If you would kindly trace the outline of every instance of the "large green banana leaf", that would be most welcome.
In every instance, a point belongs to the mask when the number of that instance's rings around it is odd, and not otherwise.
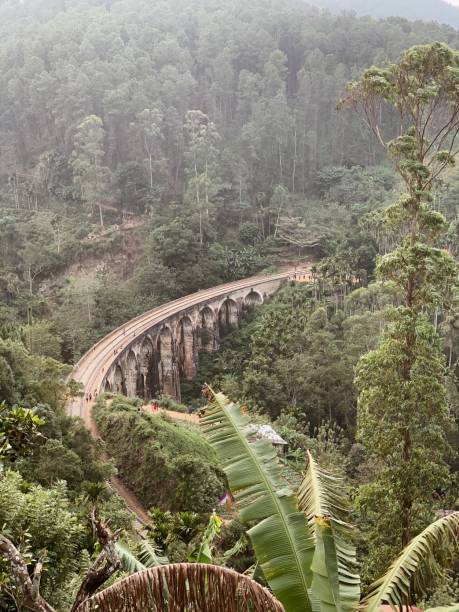
[[[343,480],[328,473],[317,465],[309,450],[307,456],[308,461],[306,473],[298,491],[299,507],[306,514],[316,545],[312,565],[313,579],[311,589],[311,598],[314,602],[314,607],[324,612],[332,612],[336,610],[348,612],[358,607],[360,596],[360,578],[357,571],[356,550],[350,541],[352,528],[344,521],[349,510],[347,501],[343,491]]]
[[[204,433],[219,457],[227,476],[230,488],[240,508],[241,521],[258,523],[248,531],[258,560],[269,585],[287,612],[311,612],[311,605],[308,594],[312,579],[311,566],[314,544],[304,513],[299,511],[297,499],[282,476],[282,469],[275,450],[267,440],[250,441],[247,429],[250,420],[241,413],[240,406],[231,402],[221,393],[216,394],[209,389],[210,403],[201,422]]]
[[[416,592],[421,593],[429,586],[432,576],[438,575],[441,571],[435,558],[440,554],[444,554],[445,550],[457,548],[459,531],[459,512],[455,512],[439,519],[430,525],[410,542],[392,564],[386,574],[370,587],[370,592],[362,603],[362,609],[366,612],[374,612],[378,611],[380,604],[386,602],[392,606],[397,607],[411,604],[411,588],[413,584]]]
[[[314,516],[330,516],[339,521],[344,521],[349,512],[349,504],[343,490],[344,488],[343,479],[329,473],[320,467],[314,459],[310,451],[307,451],[307,469],[303,480],[298,491],[298,495],[300,507],[306,514],[312,523]]]
[[[311,567],[313,574],[311,589],[311,597],[314,603],[315,610],[322,612],[334,612],[342,610],[340,598],[337,556],[333,532],[329,519],[322,517],[315,517],[314,521],[315,525],[315,551]]]

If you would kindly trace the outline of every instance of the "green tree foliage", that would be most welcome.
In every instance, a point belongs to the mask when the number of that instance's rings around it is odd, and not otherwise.
[[[457,269],[454,261],[446,251],[439,248],[439,239],[446,230],[445,218],[430,206],[432,187],[448,166],[454,165],[455,139],[459,130],[459,103],[457,93],[459,66],[459,54],[442,43],[413,47],[403,54],[398,63],[367,70],[360,80],[348,86],[346,102],[357,109],[385,147],[403,181],[406,191],[395,204],[386,209],[385,222],[399,232],[400,242],[393,251],[378,259],[377,277],[392,284],[400,295],[400,306],[387,311],[388,326],[378,347],[360,360],[356,372],[356,384],[359,390],[359,435],[377,466],[376,473],[370,482],[362,487],[359,495],[360,505],[369,525],[369,567],[372,575],[382,569],[394,552],[398,552],[431,518],[434,501],[448,484],[448,470],[444,460],[447,449],[445,434],[449,421],[445,382],[445,362],[438,335],[428,316],[436,309],[449,310],[457,290]],[[392,140],[384,135],[391,130],[392,109],[404,126]],[[387,121],[381,124],[381,118],[388,116]]]
[[[0,521],[2,525],[2,532],[11,539],[30,563],[41,557],[46,562],[41,582],[41,593],[53,603],[59,604],[65,596],[66,587],[74,575],[78,572],[85,534],[85,528],[71,509],[64,482],[58,483],[49,489],[45,489],[37,485],[30,485],[16,473],[10,471],[0,479]],[[2,595],[11,593],[16,600],[20,602],[20,597],[13,584],[1,571],[2,581]],[[1,560],[1,567],[4,573],[6,568],[5,562]]]
[[[454,4],[441,0],[427,0],[422,3],[410,0],[401,4],[393,0],[389,0],[382,5],[376,4],[368,0],[314,0],[312,4],[340,12],[344,10],[356,11],[358,14],[367,15],[380,18],[395,17],[403,17],[407,19],[413,20],[436,21],[448,24],[456,28],[459,27],[459,12]]]
[[[392,20],[386,23],[321,13],[296,0],[255,0],[250,9],[240,0],[232,8],[221,2],[176,0],[151,4],[138,0],[129,8],[117,0],[115,11],[102,4],[77,0],[70,12],[46,0],[28,11],[20,4],[0,10],[2,29],[1,91],[6,92],[0,103],[0,245],[0,325],[32,315],[40,350],[45,350],[42,322],[52,319],[55,327],[46,352],[55,358],[58,342],[63,360],[74,363],[108,328],[117,317],[104,311],[105,302],[113,300],[120,313],[134,314],[187,292],[257,272],[275,261],[313,255],[327,258],[321,271],[328,286],[371,281],[379,232],[369,223],[356,230],[359,219],[384,205],[394,187],[394,174],[381,166],[383,155],[352,113],[338,114],[335,107],[337,96],[351,75],[383,57],[396,58],[405,45],[441,39],[456,45],[457,33],[441,26]],[[452,222],[457,213],[453,193],[440,192],[437,200]],[[454,249],[455,225],[451,224],[448,241]],[[178,226],[185,239],[185,254],[176,231]]]
[[[217,175],[218,145],[220,138],[215,126],[203,112],[189,110],[186,116],[185,130],[188,136],[188,146],[186,154],[187,171],[189,176],[188,189],[185,195],[185,199],[197,213],[199,218],[199,241],[202,246],[204,241],[203,216],[208,223],[212,208],[215,203],[215,197],[219,190],[219,179]]]
[[[147,156],[150,184],[150,189],[153,189],[154,183],[154,166],[161,162],[160,156],[161,152],[160,146],[161,142],[161,124],[163,120],[162,112],[158,107],[151,109],[145,109],[138,113],[136,119],[136,125],[139,130],[145,152]]]
[[[65,402],[72,390],[64,381],[70,369],[50,358],[31,354],[20,342],[0,341],[0,350],[5,370],[9,375],[8,386],[0,389],[1,412],[0,417],[0,435],[3,459],[7,459],[9,464],[14,460],[14,467],[29,481],[47,486],[64,479],[72,493],[80,493],[85,481],[100,482],[106,480],[113,473],[113,466],[102,459],[102,448],[92,440],[82,421],[65,415]]]
[[[29,409],[25,409],[20,407],[8,408],[3,402],[0,406],[0,460],[3,464],[4,460],[15,461],[20,455],[30,453],[30,448],[34,440],[39,434],[39,428],[44,424],[44,420]]]
[[[338,309],[314,298],[314,286],[293,284],[281,290],[270,303],[258,308],[244,319],[239,327],[228,334],[215,356],[201,354],[196,379],[192,388],[195,395],[202,385],[210,380],[223,387],[273,419],[286,414],[293,414],[303,426],[308,426],[311,433],[324,422],[331,421],[340,424],[351,437],[355,427],[356,394],[353,385],[353,368],[362,354],[375,346],[381,328],[381,315],[379,310],[373,313],[351,300],[353,293],[349,295],[348,301]],[[369,289],[359,289],[362,301],[364,294],[377,292],[371,285]]]
[[[70,370],[69,366],[64,365],[50,358],[30,354],[21,342],[9,340],[0,340],[0,380],[5,380],[5,386],[0,388],[0,399],[11,404],[21,402],[29,407],[39,403],[48,404],[56,408],[62,408],[65,400],[65,394],[67,390],[65,379]]]
[[[75,147],[73,156],[74,179],[80,190],[82,198],[92,206],[98,205],[100,217],[100,223],[103,227],[103,216],[102,209],[103,201],[107,196],[109,176],[109,169],[101,165],[104,155],[104,141],[105,135],[102,119],[94,115],[89,115],[78,126],[75,138]]]

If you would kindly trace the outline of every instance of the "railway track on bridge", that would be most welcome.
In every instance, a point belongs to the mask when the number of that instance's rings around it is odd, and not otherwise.
[[[272,275],[257,276],[199,291],[160,306],[134,318],[111,332],[95,344],[78,362],[72,371],[71,378],[82,385],[82,396],[74,399],[68,404],[68,411],[71,415],[81,417],[93,436],[97,438],[98,434],[96,426],[91,416],[91,411],[97,395],[104,391],[103,384],[104,378],[109,369],[119,358],[120,352],[129,350],[130,345],[137,341],[140,336],[153,327],[162,323],[170,317],[175,315],[192,307],[216,298],[224,297],[238,290],[249,289],[271,282],[278,281],[282,282],[292,277],[292,270]],[[129,508],[135,513],[140,524],[145,525],[148,521],[148,515],[137,498],[118,478],[111,480],[111,485],[124,500]]]

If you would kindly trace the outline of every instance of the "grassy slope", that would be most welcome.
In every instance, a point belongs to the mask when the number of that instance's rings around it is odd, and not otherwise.
[[[98,402],[93,413],[100,432],[107,445],[109,454],[115,459],[121,479],[132,489],[147,508],[158,506],[164,510],[190,510],[200,512],[211,511],[224,488],[223,479],[214,453],[197,429],[170,421],[166,418],[144,413],[134,406],[135,401],[122,397],[115,398],[109,407],[103,397]]]

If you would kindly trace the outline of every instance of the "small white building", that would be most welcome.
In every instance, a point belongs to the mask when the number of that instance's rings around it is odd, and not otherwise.
[[[264,425],[252,424],[249,428],[248,432],[250,437],[254,439],[265,439],[272,443],[272,444],[276,449],[279,454],[284,455],[287,451],[288,443],[269,425]]]

